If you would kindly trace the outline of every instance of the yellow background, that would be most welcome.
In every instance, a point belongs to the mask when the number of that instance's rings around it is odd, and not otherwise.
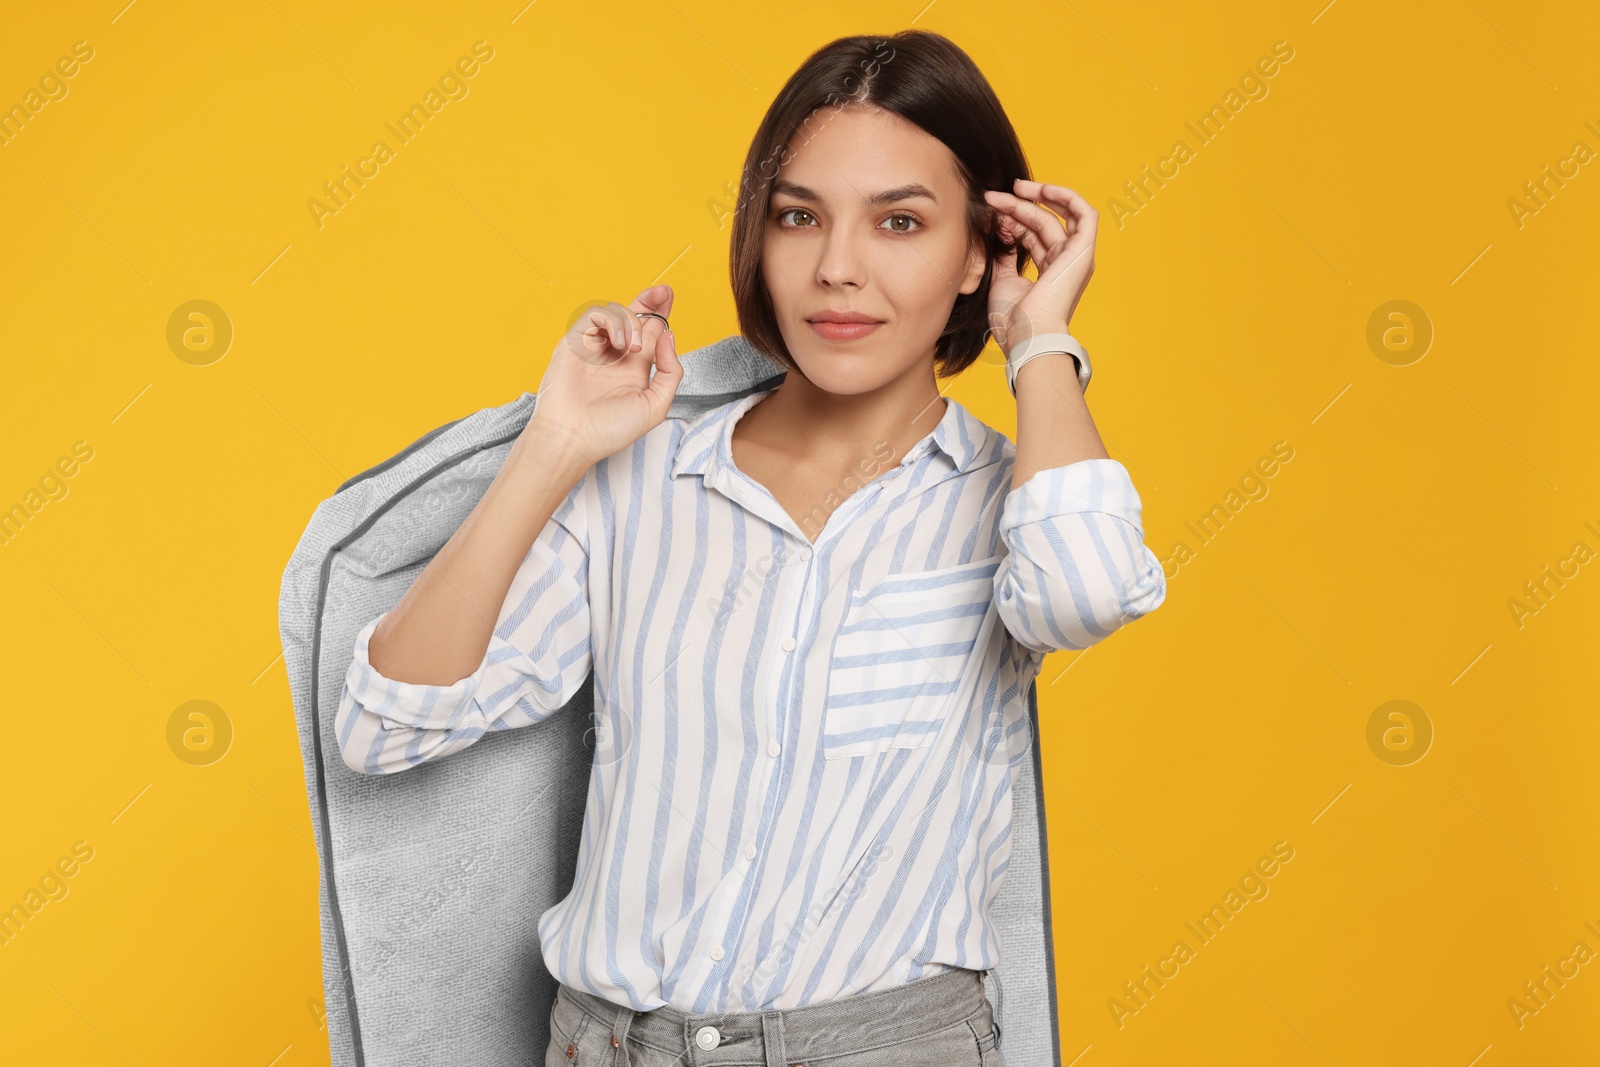
[[[733,334],[725,213],[753,129],[782,82],[815,47],[846,33],[928,27],[964,46],[995,85],[1041,178],[1080,190],[1102,214],[1097,271],[1072,326],[1095,356],[1092,412],[1143,496],[1147,543],[1163,557],[1190,543],[1162,609],[1086,653],[1050,656],[1039,680],[1064,1064],[1555,1065],[1593,1063],[1600,1030],[1600,963],[1590,962],[1520,1028],[1506,1003],[1600,928],[1593,640],[1600,606],[1592,560],[1519,626],[1507,603],[1600,527],[1594,455],[1597,166],[1592,160],[1520,226],[1508,203],[1581,142],[1600,150],[1594,5],[1291,3],[1225,5],[824,3],[773,11],[729,3],[332,5],[283,0],[106,3],[8,5],[0,30],[0,103],[19,101],[81,39],[95,55],[1,152],[4,397],[0,508],[19,503],[79,440],[94,453],[0,553],[6,692],[0,907],[18,901],[80,840],[94,856],[0,954],[0,1039],[8,1063],[324,1064],[315,852],[277,626],[278,581],[312,510],[344,480],[446,421],[536,388],[550,349],[578,306],[671,282],[681,351]],[[306,205],[479,39],[495,50],[469,87],[319,230]],[[1255,900],[1120,1029],[1106,1003],[1162,956],[1278,840],[1296,851]],[[232,349],[209,367],[180,362],[165,342],[168,316],[194,298],[216,302],[235,326]],[[226,757],[202,768],[179,761],[166,738],[173,709],[194,698],[219,704],[234,730]],[[1421,761],[1391,766],[1367,746],[1367,719],[1388,699],[1414,701],[1435,731]],[[1423,359],[1394,367],[1367,344],[1368,318],[1396,298],[1415,302],[1435,330]],[[1209,145],[1186,130],[1281,40],[1295,53]],[[1188,530],[1279,440],[1295,454],[1208,544]],[[1015,417],[993,347],[950,393],[1008,436]],[[1181,137],[1195,156],[1119,228],[1111,202]]]

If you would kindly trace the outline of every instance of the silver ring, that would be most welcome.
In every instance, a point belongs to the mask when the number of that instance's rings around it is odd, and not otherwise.
[[[641,317],[654,317],[660,319],[664,325],[670,328],[670,324],[667,318],[657,313],[645,312],[641,313],[636,313]]]

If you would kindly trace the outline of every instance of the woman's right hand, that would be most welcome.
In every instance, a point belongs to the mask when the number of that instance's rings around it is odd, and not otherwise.
[[[683,376],[672,333],[659,318],[640,316],[647,311],[669,318],[675,294],[664,284],[644,290],[626,307],[616,302],[588,308],[556,346],[537,393],[535,408],[523,435],[547,434],[592,463],[624,449],[664,420]]]

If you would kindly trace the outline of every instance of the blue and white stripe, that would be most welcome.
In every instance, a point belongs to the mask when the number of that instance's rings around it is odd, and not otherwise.
[[[669,419],[587,472],[534,543],[512,583],[482,665],[450,687],[402,683],[377,674],[366,655],[377,617],[359,631],[336,723],[345,763],[363,774],[390,774],[462,749],[488,732],[526,726],[562,709],[594,671],[597,749],[574,886],[538,923],[547,967],[564,983],[642,1011],[668,1004],[687,1012],[786,1009],[897,985],[955,966],[981,970],[998,964],[998,937],[988,914],[1009,862],[1013,783],[1031,744],[1025,695],[1049,650],[1087,647],[1164,601],[1161,563],[1143,543],[1139,497],[1120,462],[1096,458],[1041,471],[1009,493],[1015,447],[951,398],[936,428],[890,470],[869,455],[824,526],[803,530],[766,489],[735,467],[729,442],[736,419],[769,393],[760,391],[688,419]]]

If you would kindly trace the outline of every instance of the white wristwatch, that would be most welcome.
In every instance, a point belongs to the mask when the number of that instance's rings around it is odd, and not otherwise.
[[[1015,381],[1017,371],[1027,362],[1035,357],[1049,353],[1067,353],[1076,360],[1080,391],[1086,390],[1091,376],[1091,369],[1087,351],[1077,340],[1067,333],[1054,332],[1038,334],[1019,344],[1007,354],[1006,373],[1012,395],[1016,396]]]

